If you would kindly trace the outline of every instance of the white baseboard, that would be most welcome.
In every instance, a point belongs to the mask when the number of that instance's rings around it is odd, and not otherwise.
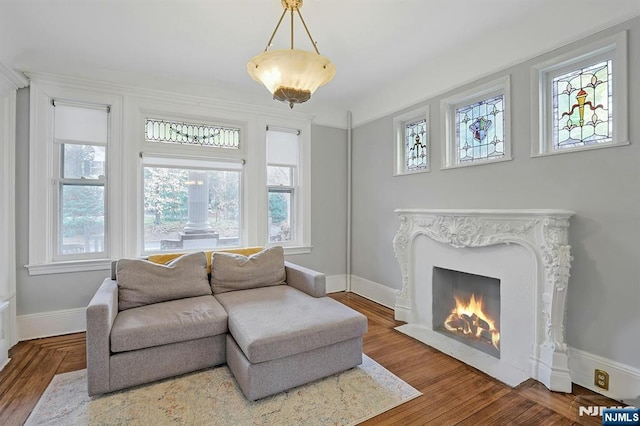
[[[73,309],[47,312],[17,316],[18,333],[20,341],[38,338],[81,332],[86,330],[86,323],[85,308]]]
[[[347,275],[342,274],[340,275],[332,275],[326,277],[326,293],[332,293],[346,291],[347,287]]]
[[[572,382],[598,393],[633,406],[640,407],[640,370],[624,364],[605,358],[575,348],[569,347],[569,363],[571,374]],[[607,391],[594,385],[594,379],[595,369],[605,370],[609,375],[609,390]]]
[[[351,292],[355,293],[379,304],[394,309],[396,298],[396,290],[378,283],[353,275],[351,275]]]

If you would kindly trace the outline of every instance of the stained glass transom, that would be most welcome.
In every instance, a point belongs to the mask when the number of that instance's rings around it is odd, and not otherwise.
[[[405,124],[404,128],[405,142],[405,163],[406,171],[426,170],[428,166],[427,131],[427,125],[426,118],[418,121]]]
[[[504,94],[495,97],[477,102],[457,109],[455,113],[456,123],[456,160],[457,164],[479,161],[494,160],[505,156],[505,105]]]
[[[612,109],[612,68],[611,60],[601,62],[564,74],[553,79],[553,148],[558,150],[595,144],[610,142],[613,136]]]
[[[194,145],[221,148],[239,149],[240,137],[240,129],[236,128],[177,122],[163,120],[147,119],[145,126],[145,140],[151,142]]]

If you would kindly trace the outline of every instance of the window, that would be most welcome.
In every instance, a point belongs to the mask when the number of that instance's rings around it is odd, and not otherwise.
[[[445,137],[445,146],[443,150],[443,168],[449,168],[511,160],[510,138],[509,89],[510,80],[508,76],[502,79],[485,84],[479,87],[451,97],[442,101],[443,124]]]
[[[424,172],[430,171],[430,150],[428,112],[428,106],[401,115],[393,118],[395,139],[394,162],[395,164],[394,175],[400,175]]]
[[[532,127],[534,144],[532,150],[533,156],[555,154],[590,149],[624,145],[628,144],[627,135],[627,92],[626,33],[620,33],[575,51],[549,60],[533,68],[534,88],[532,92],[534,120],[540,124]]]
[[[594,144],[611,142],[612,136],[612,97],[611,60],[607,60],[575,70],[553,78],[552,87],[553,108],[552,109],[553,134],[552,149],[559,150]]]
[[[55,223],[57,230],[54,239],[55,252],[54,260],[93,257],[103,257],[106,250],[105,229],[106,206],[105,201],[106,169],[106,155],[109,135],[108,128],[108,106],[81,104],[66,104],[60,101],[53,101],[54,111],[54,149],[57,153],[58,160],[55,165],[57,190],[54,196],[54,204],[57,217]]]
[[[240,129],[227,127],[162,120],[147,118],[145,128],[145,140],[151,142],[194,145],[219,148],[240,149]]]
[[[146,156],[143,159],[143,231],[144,253],[174,251],[204,250],[222,247],[237,247],[241,245],[242,213],[242,164],[238,162],[197,160],[191,159],[187,161],[174,158],[158,158]]]
[[[456,151],[456,163],[458,164],[504,158],[504,147],[505,134],[504,129],[504,95],[497,96],[482,100],[460,108],[456,108],[455,114],[456,122],[456,135],[455,139]]]
[[[297,240],[297,191],[300,145],[298,130],[278,129],[267,129],[267,172],[268,214],[268,242],[276,244],[286,244]]]
[[[163,93],[161,97],[144,96],[127,88],[95,83],[93,88],[64,79],[34,77],[30,87],[29,206],[29,274],[33,275],[109,269],[112,259],[139,257],[158,252],[184,252],[228,247],[284,245],[286,254],[311,253],[310,145],[311,121],[301,115],[280,117],[274,112],[248,106],[241,111],[203,98],[195,99]]]

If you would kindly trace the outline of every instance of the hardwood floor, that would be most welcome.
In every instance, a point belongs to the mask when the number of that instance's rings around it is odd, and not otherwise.
[[[331,297],[365,314],[369,321],[369,329],[364,339],[364,353],[423,393],[423,395],[363,423],[363,425],[593,425],[601,425],[600,417],[578,416],[578,405],[621,405],[574,384],[572,395],[551,392],[538,382],[530,380],[515,388],[511,388],[485,374],[394,330],[400,323],[395,321],[391,310],[351,293],[333,293]],[[22,425],[55,374],[84,369],[86,365],[84,332],[68,335],[21,342],[10,350],[11,361],[0,374],[0,425]]]

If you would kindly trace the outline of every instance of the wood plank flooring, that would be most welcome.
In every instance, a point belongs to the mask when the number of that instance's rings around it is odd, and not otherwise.
[[[601,425],[600,417],[578,416],[579,402],[597,401],[597,405],[621,405],[574,384],[572,394],[552,393],[537,381],[529,380],[514,389],[478,371],[393,329],[401,323],[395,321],[391,310],[352,293],[335,293],[330,296],[368,316],[369,329],[364,339],[364,352],[386,368],[423,393],[420,397],[368,420],[362,425]],[[84,332],[68,335],[20,342],[10,350],[11,361],[0,374],[0,425],[22,425],[55,374],[84,369],[86,365]]]

